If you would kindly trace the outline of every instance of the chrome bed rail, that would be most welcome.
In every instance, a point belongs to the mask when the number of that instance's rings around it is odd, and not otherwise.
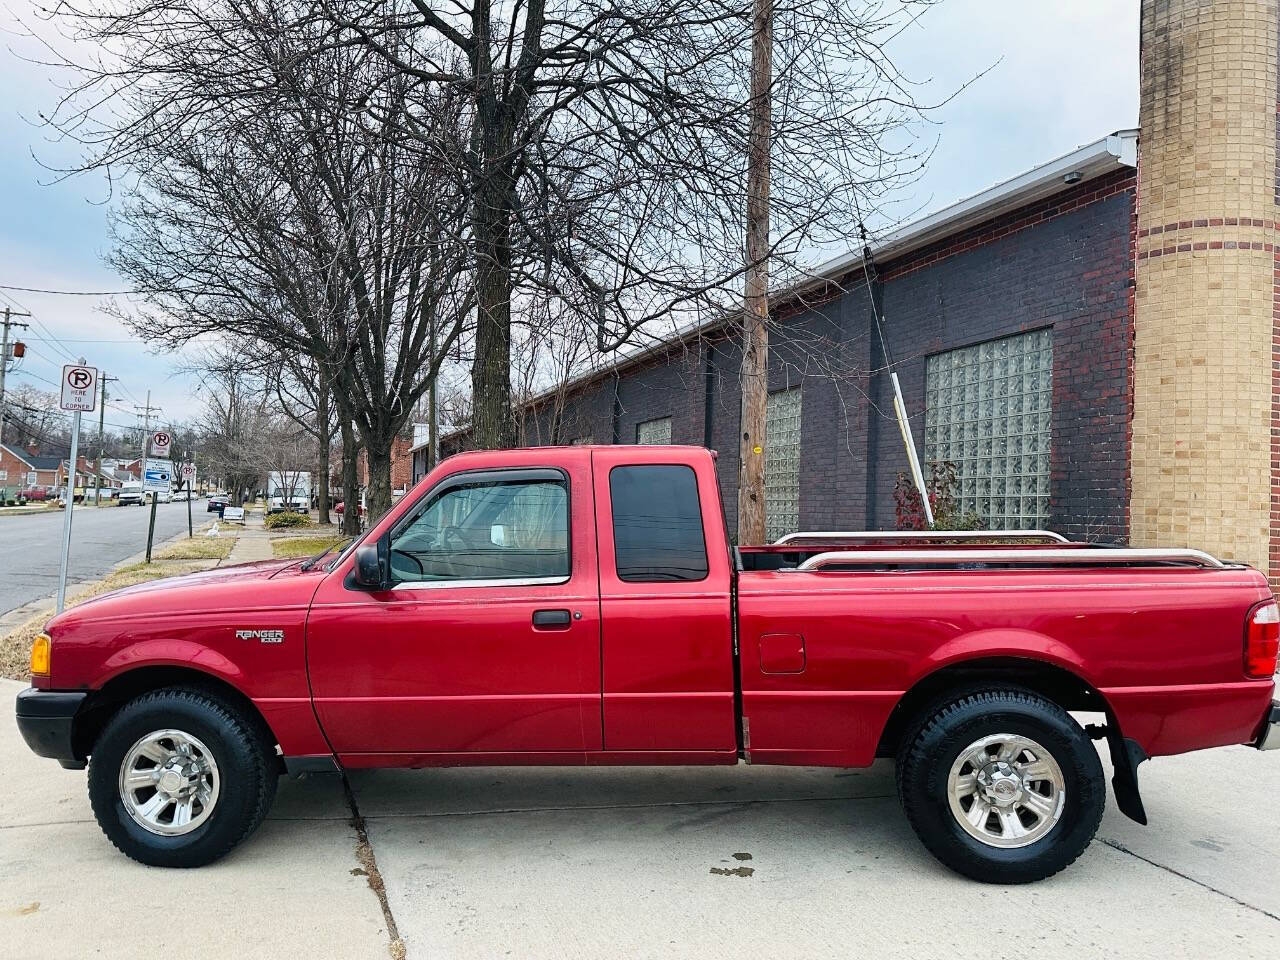
[[[829,551],[810,557],[792,570],[814,572],[833,566],[859,566],[907,564],[954,565],[978,563],[984,564],[1101,566],[1115,564],[1141,565],[1184,564],[1213,569],[1225,569],[1227,565],[1205,552],[1191,549],[1115,548],[1082,547],[1069,549],[1043,548],[984,549],[971,548],[957,549]]]
[[[1067,538],[1056,532],[1044,530],[1006,530],[922,531],[918,530],[906,531],[879,530],[875,531],[825,531],[797,532],[785,535],[774,541],[773,546],[792,544],[801,541],[820,541],[827,540],[857,542],[861,541],[894,540],[929,541],[998,539],[1037,542],[1070,543]]]

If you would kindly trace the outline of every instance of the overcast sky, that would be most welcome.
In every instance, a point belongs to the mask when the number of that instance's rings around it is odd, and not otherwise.
[[[898,214],[923,215],[1110,133],[1137,125],[1138,3],[1119,0],[944,0],[896,38],[891,53],[903,72],[920,83],[920,102],[938,101],[988,67],[988,72],[932,116],[936,123],[921,134],[938,145],[924,176],[898,199]],[[0,0],[0,149],[0,284],[69,290],[113,290],[122,282],[101,264],[107,242],[102,180],[80,179],[56,183],[31,154],[58,161],[62,149],[30,123],[58,94],[53,76],[14,55],[35,51],[31,41],[14,34],[17,19],[32,23],[31,0]],[[100,298],[57,296],[0,290],[0,305],[21,306],[35,315],[36,324],[23,335],[30,348],[13,381],[51,388],[69,354],[80,355],[122,379],[111,387],[118,399],[108,406],[107,422],[133,424],[132,406],[143,401],[148,387],[168,418],[185,420],[201,408],[198,381],[177,371],[181,363],[172,356],[151,354],[121,325],[99,312]]]

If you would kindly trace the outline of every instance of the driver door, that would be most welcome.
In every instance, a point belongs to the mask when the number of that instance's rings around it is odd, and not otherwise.
[[[459,471],[440,480],[386,532],[393,584],[374,593],[356,589],[334,571],[318,589],[307,625],[308,656],[316,713],[336,752],[358,763],[358,754],[502,754],[598,750],[601,746],[600,625],[588,460],[584,453],[582,470],[539,469]]]

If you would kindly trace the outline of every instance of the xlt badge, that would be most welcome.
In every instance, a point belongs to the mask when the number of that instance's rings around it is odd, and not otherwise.
[[[244,630],[236,630],[236,638],[246,640],[259,639],[262,644],[275,644],[282,643],[284,639],[284,631],[280,629],[246,629]]]

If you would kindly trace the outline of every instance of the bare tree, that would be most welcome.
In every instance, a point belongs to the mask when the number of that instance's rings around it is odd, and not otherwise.
[[[23,383],[14,384],[6,390],[5,404],[6,414],[2,441],[20,448],[32,441],[38,446],[49,446],[61,449],[69,446],[69,432],[67,418],[59,408],[59,399],[57,394]]]
[[[268,408],[250,444],[253,458],[266,468],[268,509],[273,498],[279,497],[285,510],[291,510],[295,501],[301,497],[304,477],[315,469],[317,443],[311,431],[292,417]],[[317,476],[314,482],[321,482]]]
[[[322,0],[341,41],[355,36],[421,87],[465,99],[469,149],[457,157],[469,202],[469,238],[476,259],[477,321],[472,370],[473,440],[479,446],[503,446],[515,437],[509,409],[513,311],[531,291],[555,295],[567,306],[561,318],[587,324],[602,352],[663,332],[707,312],[740,315],[739,286],[749,263],[742,251],[750,106],[751,0],[534,0],[513,4],[460,0],[444,7],[421,0]],[[784,283],[804,273],[803,254],[853,235],[855,225],[887,191],[917,170],[923,156],[901,129],[919,114],[910,89],[894,68],[884,44],[930,0],[917,3],[792,0],[773,4],[773,143],[772,231],[751,255],[773,261],[772,276]],[[426,142],[430,132],[408,131]]]
[[[124,313],[134,328],[173,348],[205,334],[246,339],[284,365],[305,356],[332,399],[338,423],[354,425],[369,461],[369,509],[376,514],[390,507],[390,448],[451,346],[467,329],[473,302],[468,249],[458,241],[467,209],[453,181],[453,169],[402,130],[430,128],[432,149],[457,149],[458,109],[446,98],[430,97],[361,45],[325,44],[330,27],[309,16],[307,3],[161,3],[127,0],[110,15],[64,6],[59,14],[114,50],[109,66],[86,66],[85,80],[60,113],[62,129],[86,145],[86,167],[121,166],[134,175],[116,222],[112,264],[140,290],[143,306]],[[99,91],[109,87],[111,110],[78,114],[72,104]],[[432,334],[440,350],[423,349]]]
[[[278,364],[270,379],[281,411],[314,440],[314,459],[313,468],[316,486],[312,489],[316,500],[318,522],[323,525],[330,524],[329,468],[333,440],[338,431],[332,384],[321,364],[313,357],[299,353],[284,353],[278,357]]]
[[[233,354],[211,355],[203,383],[206,408],[201,423],[201,443],[206,469],[226,485],[235,505],[242,505],[245,490],[256,489],[263,472],[256,441],[266,420],[270,397],[266,384]]]
[[[555,322],[588,333],[595,355],[651,340],[696,321],[719,317],[740,324],[743,271],[768,256],[772,281],[783,286],[804,276],[810,253],[847,239],[890,189],[915,173],[924,155],[903,128],[920,115],[910,87],[897,73],[884,45],[930,0],[784,0],[773,8],[771,231],[762,246],[743,256],[753,0],[528,0],[513,4],[458,0],[445,8],[422,0],[120,0],[104,12],[72,2],[57,7],[60,20],[109,51],[57,111],[52,122],[85,145],[88,167],[123,166],[137,177],[134,216],[162,229],[137,241],[139,270],[126,273],[149,292],[161,326],[182,322],[243,332],[275,350],[297,349],[317,358],[331,374],[340,423],[350,423],[369,449],[371,510],[389,504],[389,444],[455,344],[471,365],[471,441],[485,447],[513,443],[511,351],[522,309],[554,298],[561,306]],[[254,267],[253,277],[231,282],[203,265],[211,251]],[[313,315],[337,324],[328,349],[310,326]],[[424,351],[426,319],[434,321],[442,350]]]

